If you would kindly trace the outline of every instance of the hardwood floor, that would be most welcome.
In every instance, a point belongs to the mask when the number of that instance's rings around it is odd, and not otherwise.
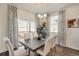
[[[55,49],[51,50],[48,55],[49,56],[79,56],[79,51],[77,50],[75,50],[70,48],[64,47],[62,47],[58,45],[56,47],[56,52]],[[52,55],[51,53],[52,51]]]
[[[55,54],[55,50],[50,51],[52,52],[52,56],[79,56],[79,51],[77,50],[75,50],[70,48],[58,46],[56,46],[56,52]],[[49,54],[50,56],[50,53]]]
[[[79,56],[79,51],[78,50],[70,49],[72,48],[62,47],[57,45],[56,48],[56,54],[54,49],[49,52],[48,56]],[[6,51],[5,53],[1,53],[0,56],[6,56],[8,55]],[[23,49],[25,47],[22,47],[19,49]],[[52,51],[52,55],[51,53]],[[5,54],[6,55],[4,55],[4,54]]]

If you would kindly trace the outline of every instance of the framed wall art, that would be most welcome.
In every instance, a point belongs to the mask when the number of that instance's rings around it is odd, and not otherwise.
[[[70,28],[79,28],[79,19],[69,19],[67,22],[67,27]]]

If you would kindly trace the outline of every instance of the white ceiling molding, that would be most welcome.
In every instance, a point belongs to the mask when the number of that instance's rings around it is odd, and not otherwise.
[[[75,3],[14,3],[10,5],[12,5],[16,6],[16,7],[21,9],[24,10],[25,10],[32,13],[50,13],[64,9],[66,7],[73,5],[75,5]]]

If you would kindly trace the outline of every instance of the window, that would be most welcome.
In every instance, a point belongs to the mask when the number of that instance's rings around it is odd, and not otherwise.
[[[29,30],[35,32],[36,31],[35,27],[35,23],[32,19],[32,21],[30,21],[30,25],[31,23],[30,27],[31,29]]]
[[[56,16],[51,16],[50,19],[50,32],[58,32],[58,15]]]
[[[35,21],[33,20],[21,20],[23,19],[20,20],[19,18],[18,23],[18,31],[20,32],[25,31],[30,32],[28,31],[33,31],[34,33],[35,29]]]

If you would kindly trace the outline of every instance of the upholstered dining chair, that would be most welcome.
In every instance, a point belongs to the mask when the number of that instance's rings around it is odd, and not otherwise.
[[[53,37],[52,40],[51,52],[51,55],[53,55],[53,51],[52,53],[53,49],[55,54],[56,54],[56,50],[57,38],[58,36],[57,35]]]
[[[48,54],[50,51],[50,49],[52,45],[52,37],[50,37],[46,40],[45,45],[43,48],[37,50],[36,53],[43,56],[49,55]]]
[[[24,32],[24,40],[26,40],[30,39],[30,32],[26,32],[25,34]]]
[[[33,33],[33,37],[38,37],[38,36],[37,32],[33,32],[32,35]]]
[[[5,44],[7,49],[8,49],[9,53],[9,56],[27,56],[28,54],[28,53],[25,49],[21,49],[17,50],[14,51],[14,49],[11,43],[9,38],[5,37],[6,38],[3,38]]]

